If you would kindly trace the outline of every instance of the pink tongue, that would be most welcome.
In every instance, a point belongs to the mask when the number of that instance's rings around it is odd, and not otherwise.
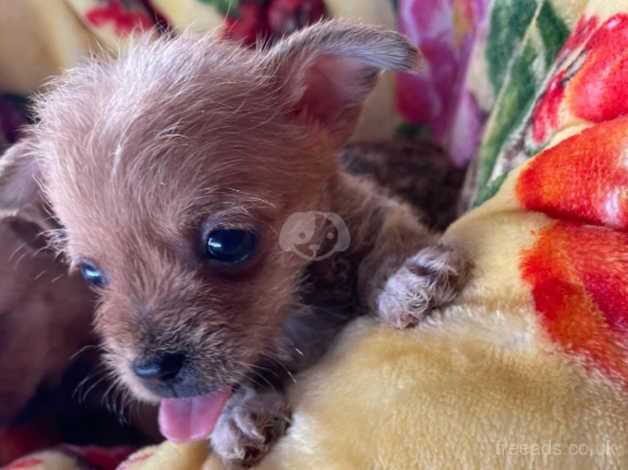
[[[161,401],[159,412],[159,423],[161,432],[169,441],[182,442],[205,439],[210,435],[230,393],[230,389],[217,393],[187,398],[165,399]]]

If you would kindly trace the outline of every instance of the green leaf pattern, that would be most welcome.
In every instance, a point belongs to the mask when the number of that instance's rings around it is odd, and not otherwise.
[[[481,145],[477,155],[475,165],[469,170],[475,172],[466,179],[470,187],[465,188],[465,192],[476,205],[495,194],[509,171],[529,157],[524,148],[523,129],[529,118],[534,103],[551,74],[553,61],[586,5],[586,0],[492,0],[489,28],[484,55],[490,85],[499,91],[484,131]]]

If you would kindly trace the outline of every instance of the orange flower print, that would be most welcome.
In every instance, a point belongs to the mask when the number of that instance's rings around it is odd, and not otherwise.
[[[542,212],[559,220],[542,229],[533,246],[522,253],[520,268],[522,278],[530,285],[536,310],[540,315],[541,322],[551,339],[561,345],[564,350],[582,357],[586,364],[604,372],[628,387],[628,229],[628,116],[591,127],[538,155],[525,168],[517,181],[516,192],[519,200],[526,209]]]
[[[581,357],[588,366],[596,368],[628,387],[628,353],[626,347],[628,339],[628,240],[628,234],[605,227],[559,222],[542,229],[534,246],[523,253],[520,268],[523,279],[530,284],[536,310],[540,315],[541,323],[551,339],[561,345],[564,350]]]
[[[520,176],[517,185],[517,193],[520,200],[526,208],[543,212],[556,218],[606,225],[624,230],[628,230],[628,116],[599,124],[565,140],[559,144],[544,151],[532,160]]]

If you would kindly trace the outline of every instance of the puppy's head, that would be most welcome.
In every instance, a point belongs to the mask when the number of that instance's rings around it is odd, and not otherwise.
[[[252,374],[256,363],[275,355],[281,346],[281,324],[290,311],[304,258],[281,248],[278,238],[284,222],[292,213],[326,209],[326,187],[335,181],[337,150],[351,134],[363,100],[375,84],[380,69],[410,70],[415,64],[418,52],[399,35],[370,27],[332,22],[319,24],[295,34],[266,50],[252,51],[208,36],[139,41],[119,60],[104,64],[93,63],[68,73],[39,102],[36,135],[46,192],[57,217],[66,230],[64,245],[69,260],[101,294],[96,324],[110,353],[111,364],[138,397],[152,401],[175,397],[198,397],[230,389]]]
[[[0,403],[0,427],[10,423],[24,408],[40,389],[55,390],[77,351],[94,340],[90,332],[94,297],[77,275],[68,276],[67,268],[46,245],[41,232],[50,228],[43,205],[33,182],[35,169],[28,154],[29,144],[25,141],[10,148],[0,159]]]

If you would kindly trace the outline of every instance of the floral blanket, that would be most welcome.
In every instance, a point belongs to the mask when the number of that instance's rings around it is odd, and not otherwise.
[[[19,138],[18,126],[27,119],[27,96],[43,83],[46,76],[73,65],[98,44],[115,51],[134,31],[156,27],[160,30],[209,30],[220,26],[223,36],[239,39],[254,47],[256,39],[277,37],[323,17],[344,16],[398,28],[419,45],[427,64],[419,74],[386,78],[370,100],[356,138],[376,138],[430,136],[447,150],[452,160],[462,165],[470,162],[461,209],[482,205],[456,224],[474,234],[473,220],[495,213],[501,230],[513,233],[527,227],[525,246],[504,250],[482,247],[477,256],[501,257],[486,264],[483,280],[524,287],[536,323],[553,347],[579,358],[586,370],[598,372],[625,391],[627,381],[628,307],[628,238],[628,94],[628,0],[580,0],[47,0],[25,0],[6,4],[0,22],[0,147]],[[9,468],[113,468],[129,451],[114,451],[108,465],[76,455],[82,451],[66,448],[17,460]],[[0,436],[0,456],[7,461],[34,447],[18,443],[20,439],[52,444],[30,432],[22,435],[5,430]],[[514,228],[509,213],[526,211],[530,219]],[[133,469],[151,453],[143,452],[122,466]],[[461,239],[460,228],[453,229],[454,238]],[[516,267],[502,272],[501,265]],[[22,53],[31,44],[32,53]]]

